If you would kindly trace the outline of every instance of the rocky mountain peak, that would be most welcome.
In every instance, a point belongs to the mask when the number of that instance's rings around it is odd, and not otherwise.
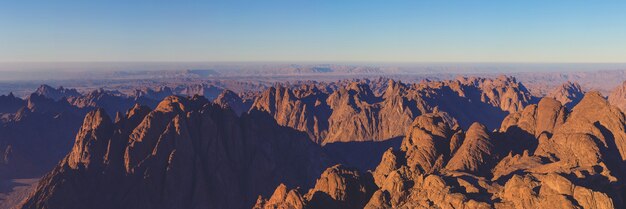
[[[548,94],[548,97],[550,97],[554,98],[566,107],[570,109],[574,107],[583,97],[584,96],[584,92],[579,84],[575,82],[566,82],[558,87]]]
[[[56,100],[61,100],[59,99],[74,97],[81,96],[81,95],[77,90],[73,89],[68,89],[61,86],[57,88],[56,89],[48,85],[43,84],[44,85],[39,86],[34,93],[35,94]]]
[[[86,116],[82,126],[77,134],[74,146],[67,158],[69,167],[73,169],[83,168],[87,169],[102,162],[106,153],[109,142],[113,133],[114,126],[112,121],[103,109],[99,108],[90,112]]]
[[[387,98],[395,96],[403,96],[405,89],[406,91],[407,86],[399,81],[396,81],[392,79],[389,79],[386,90],[385,91],[383,94],[383,98]]]
[[[626,112],[626,82],[625,80],[622,84],[614,88],[611,92],[608,98],[608,100],[611,104],[616,106],[622,110],[622,112]]]
[[[160,102],[155,109],[156,111],[168,113],[167,112],[181,113],[200,109],[204,104],[208,103],[208,100],[206,98],[197,95],[190,98],[185,98],[181,96],[172,95],[167,97]]]
[[[489,163],[496,159],[497,159],[497,152],[494,143],[489,134],[489,133],[484,125],[477,123],[473,123],[466,133],[462,144],[448,162],[445,168],[452,171],[461,171],[478,174],[483,174],[489,171],[491,165]]]
[[[252,105],[252,101],[246,100],[244,101],[239,95],[234,92],[229,90],[224,90],[213,102],[225,108],[231,108],[237,115],[241,115],[243,113],[248,111]]]
[[[202,97],[186,97],[172,96],[163,100],[153,112],[142,106],[136,106],[129,110],[126,117],[113,124],[103,109],[96,109],[87,115],[71,152],[41,183],[36,192],[23,204],[22,208],[109,208],[121,205],[125,208],[147,207],[155,208],[250,208],[259,194],[268,195],[281,182],[291,185],[303,184],[309,187],[313,185],[315,176],[319,176],[328,165],[328,160],[318,145],[313,144],[303,133],[277,125],[266,113],[255,111],[238,118],[234,113],[209,102]],[[77,201],[56,201],[78,196]],[[94,185],[91,187],[83,187],[78,185]],[[77,175],[80,179],[72,180]]]

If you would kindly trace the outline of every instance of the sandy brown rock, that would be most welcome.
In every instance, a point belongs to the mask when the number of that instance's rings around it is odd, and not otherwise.
[[[555,99],[558,101],[564,106],[570,109],[574,107],[584,96],[584,92],[579,84],[575,82],[567,82],[558,87],[549,93],[547,96]]]
[[[97,109],[86,116],[80,131],[76,137],[75,144],[72,150],[68,156],[68,164],[70,168],[77,169],[80,167],[88,168],[93,160],[96,166],[103,162],[97,162],[103,160],[107,151],[107,147],[113,133],[113,123],[111,120],[102,109]]]
[[[516,112],[524,108],[524,106],[530,103],[531,97],[525,87],[516,81],[515,78],[502,75],[494,79],[477,78],[473,77],[467,78],[460,78],[461,83],[468,84],[475,84],[481,91],[481,101],[488,103],[501,108],[501,109],[510,113]]]
[[[530,175],[521,176],[515,175],[507,182],[501,195],[502,202],[495,204],[496,208],[608,208],[614,208],[613,200],[605,194],[600,192],[596,192],[584,187],[575,185],[567,179],[558,174],[551,173],[546,175],[540,175],[536,176]]]
[[[421,173],[432,173],[441,169],[444,165],[443,163],[449,159],[451,151],[449,149],[451,136],[458,131],[451,128],[450,122],[446,121],[446,116],[442,113],[434,113],[420,116],[416,118],[407,134],[406,139],[403,141],[401,149],[406,152],[406,160],[409,167]],[[458,126],[453,127],[458,129]]]
[[[465,138],[463,143],[456,153],[452,157],[446,165],[446,170],[463,171],[473,173],[487,172],[490,168],[492,162],[498,157],[493,143],[486,129],[482,124],[474,123],[468,130],[465,135]]]
[[[625,80],[622,84],[614,88],[609,95],[608,100],[611,104],[619,108],[622,112],[626,112],[626,82]]]
[[[406,128],[420,112],[417,108],[411,108],[409,100],[401,96],[405,88],[403,84],[393,83],[389,86],[383,97],[376,97],[371,90],[368,85],[362,83],[354,82],[345,87],[336,91],[328,97],[327,102],[332,110],[332,113],[329,118],[329,128],[327,136],[323,143],[359,141],[377,141],[384,140],[404,135]],[[394,118],[394,120],[388,120],[385,118]]]
[[[303,197],[296,189],[293,189],[288,191],[286,186],[284,184],[280,184],[276,189],[268,201],[261,198],[260,196],[257,202],[253,208],[258,209],[263,209],[261,208],[270,209],[302,209],[305,205]]]
[[[336,165],[326,170],[317,181],[314,187],[306,195],[310,207],[317,208],[362,208],[367,202],[375,189],[371,176],[361,174],[357,171],[348,169],[340,165]]]
[[[523,86],[511,77],[502,76],[494,79],[476,78],[460,78],[456,80],[427,82],[409,85],[393,80],[350,80],[331,85],[310,83],[299,87],[285,87],[281,85],[267,89],[256,99],[252,109],[267,112],[275,118],[279,124],[293,128],[308,133],[312,140],[318,144],[322,144],[369,141],[382,141],[399,137],[403,137],[413,121],[419,115],[441,111],[456,119],[461,127],[466,128],[476,121],[480,122],[491,128],[498,127],[502,118],[509,113],[516,112],[535,100]],[[475,111],[463,111],[470,108]]]
[[[425,114],[416,118],[403,141],[400,150],[389,149],[382,157],[381,162],[372,173],[373,181],[379,189],[371,195],[365,208],[620,208],[623,204],[623,187],[619,180],[623,174],[620,150],[624,124],[622,113],[610,105],[598,93],[590,92],[570,112],[553,98],[544,98],[536,105],[531,105],[518,112],[510,114],[497,132],[488,132],[485,127],[477,123],[465,131],[453,129],[440,114]],[[528,143],[520,140],[531,140],[535,143]]]
[[[452,81],[431,81],[410,85],[390,81],[373,91],[368,81],[351,81],[342,86],[317,88],[317,84],[293,88],[281,87],[271,88],[255,101],[255,107],[238,117],[231,111],[200,98],[168,97],[151,112],[137,105],[124,115],[118,113],[110,135],[96,133],[108,124],[95,119],[85,123],[75,149],[43,182],[24,204],[25,208],[59,207],[68,208],[136,208],[140,207],[161,208],[493,208],[620,208],[624,206],[624,154],[626,138],[624,114],[596,92],[590,92],[571,110],[553,98],[545,98],[533,105],[534,98],[526,95],[524,87],[512,78],[502,77],[496,79],[462,78]],[[388,136],[403,137],[399,149],[386,149],[374,171],[363,172],[341,166],[329,167],[320,175],[327,164],[316,160],[326,158],[319,150],[319,144],[342,142],[376,141]],[[310,104],[328,106],[328,129],[320,129],[320,121]],[[463,125],[469,121],[484,120],[490,123],[495,119],[505,119],[494,132],[479,123]],[[105,143],[106,149],[91,147]],[[305,193],[298,186],[311,189]],[[503,113],[511,113],[506,117],[498,118]],[[122,186],[109,186],[120,181]]]
[[[370,198],[375,189],[371,176],[367,175],[363,176],[358,171],[346,168],[341,165],[336,165],[325,170],[316,182],[315,186],[304,196],[300,195],[296,190],[287,191],[286,185],[281,185],[277,187],[274,193],[270,198],[266,200],[261,197],[258,198],[255,208],[340,208],[363,208]]]
[[[254,102],[251,109],[266,112],[273,116],[277,123],[281,125],[291,127],[297,130],[303,131],[308,134],[312,141],[321,144],[326,136],[328,129],[328,118],[330,114],[329,108],[325,102],[328,95],[320,91],[316,88],[309,88],[301,92],[296,92],[282,86],[272,87],[264,91]]]
[[[552,98],[544,97],[538,104],[529,105],[522,111],[511,114],[504,119],[501,125],[500,131],[505,133],[505,138],[512,146],[512,151],[520,155],[524,150],[528,150],[532,155],[539,143],[538,139],[541,134],[552,136],[556,127],[562,126],[569,112],[561,104],[561,103]]]

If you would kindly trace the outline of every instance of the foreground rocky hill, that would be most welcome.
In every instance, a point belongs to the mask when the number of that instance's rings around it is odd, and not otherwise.
[[[277,187],[273,195],[258,199],[255,208],[620,208],[624,207],[625,190],[623,181],[626,155],[625,115],[616,107],[611,105],[597,92],[590,92],[575,106],[571,112],[554,99],[544,98],[536,105],[531,105],[507,117],[498,131],[491,132],[479,123],[474,123],[465,132],[441,113],[432,113],[419,116],[414,120],[402,143],[400,150],[391,149],[386,152],[377,168],[370,172],[361,172],[340,166],[328,168],[308,192],[297,188],[291,189],[283,185]]]
[[[268,194],[280,181],[290,185],[307,185],[329,165],[320,148],[309,140],[304,134],[276,125],[271,117],[261,112],[254,112],[237,117],[234,112],[209,102],[202,97],[185,98],[172,96],[162,101],[154,110],[137,105],[124,115],[120,114],[113,120],[101,109],[90,112],[85,118],[71,151],[54,170],[43,178],[36,190],[23,204],[21,208],[244,208],[252,205],[258,194]]]

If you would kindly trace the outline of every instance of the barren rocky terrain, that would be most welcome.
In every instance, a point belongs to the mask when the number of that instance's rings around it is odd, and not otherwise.
[[[0,200],[3,208],[387,208],[624,208],[626,143],[625,121],[626,85],[620,78],[622,71],[611,71],[606,75],[586,73],[546,73],[542,80],[525,73],[465,75],[444,75],[386,74],[390,69],[343,67],[293,67],[274,72],[272,79],[230,78],[222,71],[193,70],[165,75],[185,78],[137,82],[133,80],[74,84],[78,88],[42,85],[21,96],[11,93],[0,96]],[[296,79],[312,75],[318,77],[324,73],[323,79]],[[612,77],[600,85],[591,80]],[[14,86],[18,92],[30,87]],[[278,76],[293,73],[303,76]]]

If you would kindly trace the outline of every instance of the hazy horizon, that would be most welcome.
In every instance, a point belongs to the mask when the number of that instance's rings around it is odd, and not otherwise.
[[[221,72],[237,72],[242,76],[250,75],[265,76],[288,75],[293,77],[299,74],[289,74],[287,69],[326,67],[338,69],[343,68],[356,68],[365,67],[379,70],[381,75],[404,74],[430,74],[434,73],[449,74],[498,73],[543,72],[577,72],[615,70],[626,70],[626,63],[490,63],[468,62],[450,62],[446,63],[440,62],[360,62],[266,62],[8,62],[0,63],[0,81],[21,80],[95,79],[109,79],[112,73],[161,71],[174,72],[182,72],[188,70],[209,70]],[[261,72],[274,72],[268,75],[258,74]],[[236,74],[228,73],[231,77]]]

